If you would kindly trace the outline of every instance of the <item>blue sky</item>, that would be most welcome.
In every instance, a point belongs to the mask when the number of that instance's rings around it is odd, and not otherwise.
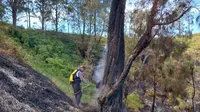
[[[200,8],[200,0],[194,0],[192,1],[194,6],[199,8],[199,10],[195,9],[191,9],[191,12],[194,12],[194,18],[196,18],[199,14],[200,16],[200,10],[199,12]],[[193,33],[199,33],[200,31],[200,20],[199,23],[195,21],[197,20],[194,20],[193,31]]]

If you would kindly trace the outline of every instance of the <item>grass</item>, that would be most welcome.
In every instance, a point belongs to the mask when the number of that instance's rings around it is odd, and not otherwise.
[[[52,80],[57,86],[59,88],[70,97],[73,97],[73,93],[72,88],[68,80],[69,76],[73,70],[77,68],[79,65],[86,64],[85,66],[93,66],[88,64],[88,59],[81,56],[79,50],[79,46],[86,50],[89,45],[91,46],[92,50],[90,54],[92,56],[90,60],[92,60],[92,64],[97,63],[98,59],[101,54],[101,51],[103,43],[97,45],[93,40],[86,36],[85,39],[85,43],[80,44],[81,39],[80,35],[72,34],[57,33],[52,31],[47,31],[43,32],[39,30],[26,29],[20,28],[14,28],[10,25],[6,23],[0,23],[0,53],[8,54],[12,57],[20,58],[23,62],[29,65],[34,69],[43,74]],[[93,94],[95,89],[95,85],[91,83],[91,87],[86,89],[82,99],[83,102],[89,102],[90,98]],[[86,72],[87,77],[89,77],[90,73]],[[92,71],[91,69],[86,71]],[[89,67],[86,69],[90,69]]]

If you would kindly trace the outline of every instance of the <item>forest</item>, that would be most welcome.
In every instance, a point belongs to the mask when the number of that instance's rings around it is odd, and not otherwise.
[[[0,111],[4,112],[23,111],[37,111],[86,112],[200,112],[200,9],[200,2],[197,0],[0,0],[0,94]],[[81,106],[76,106],[76,94],[73,90],[72,84],[69,83],[70,74],[81,65],[85,66],[84,77],[89,86],[85,87],[84,83],[81,83]],[[37,91],[38,95],[32,94],[33,90]],[[32,93],[28,97],[24,97],[24,94]],[[30,79],[27,77],[33,77],[35,76],[39,78]],[[15,99],[10,101],[10,95]],[[21,104],[21,110],[16,106]],[[34,84],[29,87],[30,82]]]

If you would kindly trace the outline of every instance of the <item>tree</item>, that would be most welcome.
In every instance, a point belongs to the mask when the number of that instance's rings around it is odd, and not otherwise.
[[[27,20],[26,18],[27,22],[27,27],[30,28],[31,28],[31,17],[32,17],[34,16],[30,14],[33,13],[34,7],[33,0],[25,0],[26,2],[25,7],[24,5],[26,14]]]
[[[10,11],[12,14],[12,18],[13,26],[16,27],[17,17],[17,15],[23,12],[24,10],[25,1],[23,0],[7,0],[6,2],[6,6],[8,7],[6,7],[8,11]]]
[[[58,32],[58,29],[60,18],[64,16],[65,15],[66,16],[69,11],[70,13],[70,10],[68,6],[67,7],[67,2],[64,1],[66,0],[52,0],[52,7],[53,5],[52,10],[53,8],[52,12],[53,12],[51,17],[52,21],[53,22],[55,26],[56,32]]]
[[[85,34],[93,35],[95,40],[96,40],[96,37],[103,34],[104,33],[107,26],[107,20],[108,20],[106,15],[108,14],[108,8],[110,3],[109,2],[105,2],[102,0],[77,0],[69,2],[70,6],[73,10],[73,23],[72,28],[78,27],[75,29],[79,31],[79,32],[82,36],[82,42],[84,39]]]
[[[74,23],[78,25],[75,26],[79,27],[76,29],[79,29],[81,36],[81,40],[83,44],[84,40],[86,27],[86,22],[88,14],[87,12],[87,8],[86,1],[84,0],[76,0],[74,1],[73,1],[70,3],[72,8],[74,12],[73,11],[74,16],[73,18],[76,22]]]
[[[126,4],[125,0],[113,0],[112,2],[110,14],[109,18],[108,37],[108,49],[107,62],[104,73],[103,84],[103,92],[100,94],[106,94],[106,89],[109,89],[116,81],[120,76],[124,68],[124,23],[125,4]],[[103,100],[99,99],[100,106],[100,110],[103,112],[120,112],[122,107],[122,85],[121,85],[115,90],[117,91],[113,92],[111,96],[107,97],[107,100]]]
[[[108,13],[107,10],[107,9],[110,5],[110,3],[108,2],[106,3],[102,0],[86,0],[86,4],[88,4],[87,6],[89,10],[89,12],[88,12],[90,16],[89,23],[90,21],[90,28],[91,26],[90,30],[92,30],[92,23],[93,25],[93,34],[96,41],[96,39],[97,33],[99,32],[99,36],[101,32],[102,31],[98,31],[98,30],[99,29],[103,30],[103,29],[105,25],[104,24],[106,20],[106,17],[103,16],[106,15]],[[102,28],[98,28],[98,27],[102,26]]]
[[[34,15],[39,18],[40,21],[42,25],[42,30],[46,29],[45,28],[45,23],[48,21],[50,21],[50,17],[52,12],[51,8],[51,4],[52,4],[51,0],[36,0],[34,1],[36,5],[35,11],[37,11],[33,13],[36,13]],[[41,14],[39,15],[39,17],[37,13]]]
[[[158,28],[155,32],[154,27],[157,26],[170,24],[179,19],[190,9],[190,2],[178,1],[168,1],[171,3],[175,2],[176,4],[172,5],[168,5],[166,1],[152,0],[154,1],[146,1],[146,5],[147,4],[152,4],[152,7],[148,16],[146,29],[142,35],[140,39],[136,45],[131,56],[129,58],[126,65],[124,67],[124,13],[126,0],[113,0],[111,6],[111,10],[109,19],[108,36],[108,51],[106,64],[103,81],[102,92],[100,95],[98,99],[100,107],[100,111],[113,112],[118,112],[122,111],[120,110],[122,106],[122,87],[131,67],[132,63],[141,52],[142,50],[146,48],[157,33],[159,30]],[[173,6],[177,6],[175,5],[180,4],[182,5],[178,5],[177,9],[171,11],[171,15],[167,9],[167,12],[164,12],[162,16],[158,16],[157,13],[161,13],[161,11],[164,11],[166,4],[168,9],[173,9],[168,7]]]

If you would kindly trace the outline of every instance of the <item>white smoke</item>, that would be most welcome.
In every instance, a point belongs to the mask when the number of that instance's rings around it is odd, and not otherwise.
[[[93,79],[97,84],[102,82],[104,73],[105,66],[106,62],[107,52],[107,45],[105,45],[103,50],[102,53],[101,59],[99,60],[98,64],[95,68],[94,75],[93,74]],[[92,100],[93,104],[97,106],[98,104],[97,99],[99,96],[101,91],[101,87],[97,88],[96,89],[96,93],[94,95]]]
[[[103,75],[105,67],[107,52],[107,45],[105,45],[103,50],[102,53],[101,59],[100,59],[98,64],[95,69],[94,76],[93,74],[93,79],[98,83],[100,83],[103,79]]]

